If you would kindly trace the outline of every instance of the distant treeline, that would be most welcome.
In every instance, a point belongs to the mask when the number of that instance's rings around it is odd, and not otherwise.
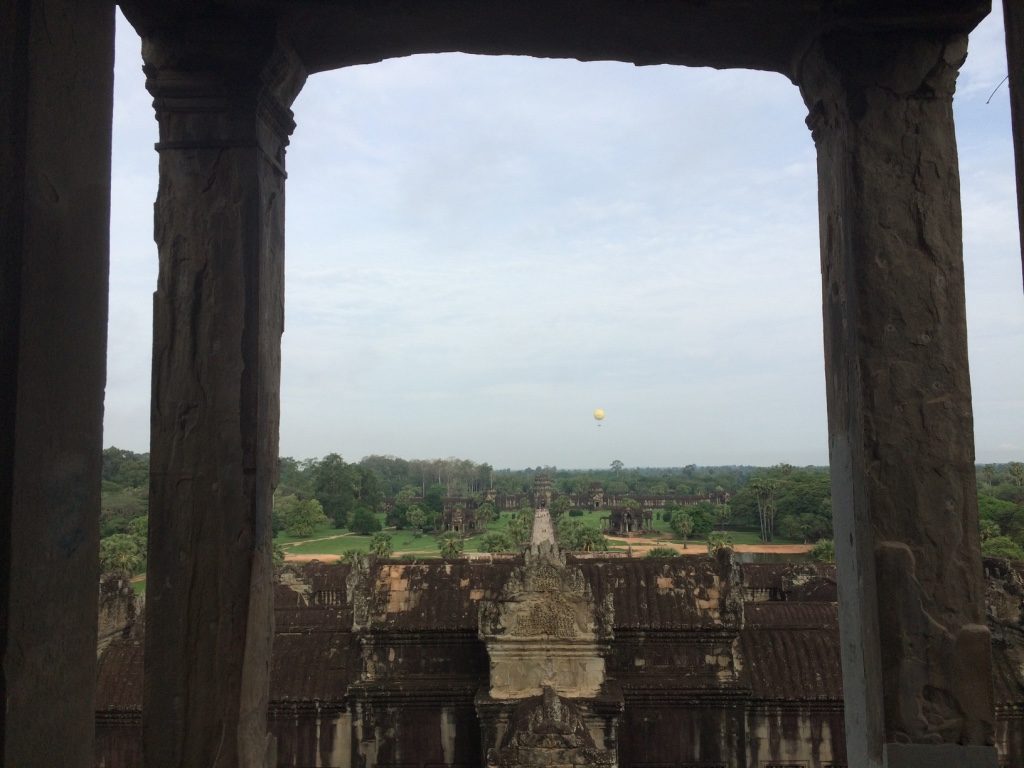
[[[494,469],[490,464],[455,458],[423,460],[373,455],[352,463],[333,453],[321,458],[301,459],[282,457],[276,499],[316,499],[333,526],[343,528],[384,510],[386,501],[402,495],[428,500],[428,507],[438,506],[442,497],[482,498],[488,491],[500,494],[528,494],[539,472],[549,476],[555,495],[581,495],[597,482],[609,496],[672,496],[728,493],[728,508],[715,515],[721,527],[760,530],[769,539],[777,535],[808,542],[832,536],[831,481],[827,467],[778,465],[772,467],[736,466],[660,468],[628,468],[616,460],[606,469],[573,470],[548,466],[520,469]],[[983,540],[986,552],[1024,559],[1024,463],[978,465],[977,474]],[[129,532],[131,520],[147,514],[148,455],[109,447],[103,452],[103,536]]]

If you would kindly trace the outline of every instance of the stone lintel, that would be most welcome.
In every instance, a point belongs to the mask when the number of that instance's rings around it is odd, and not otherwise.
[[[491,656],[489,696],[496,700],[520,699],[540,695],[545,687],[550,687],[561,696],[574,699],[580,698],[589,699],[598,695],[605,680],[605,663],[602,657],[595,655],[553,655],[543,656],[538,652],[531,656],[524,655],[511,657]]]
[[[942,767],[959,768],[998,768],[996,747],[986,746],[938,745],[904,744],[888,743],[884,745],[883,768],[938,768]]]
[[[585,61],[612,60],[644,65],[665,64],[770,70],[791,75],[791,66],[818,30],[867,27],[912,28],[968,32],[989,13],[990,0],[851,0],[839,4],[805,0],[774,0],[769,3],[753,3],[748,0],[716,0],[712,2],[637,2],[633,0],[588,0],[583,13],[578,0],[421,0],[414,2],[297,2],[293,0],[237,0],[219,4],[167,0],[122,0],[121,7],[139,32],[177,22],[206,22],[213,6],[222,15],[229,7],[251,25],[254,19],[276,19],[311,73],[421,53],[458,52],[497,55],[511,54]]]

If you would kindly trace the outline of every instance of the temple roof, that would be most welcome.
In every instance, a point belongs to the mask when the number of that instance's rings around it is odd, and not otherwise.
[[[660,634],[673,643],[700,632],[733,633],[739,639],[736,662],[740,684],[754,699],[778,702],[843,701],[834,567],[811,565],[770,566],[748,565],[729,567],[701,556],[669,559],[568,558],[567,567],[580,569],[598,605],[611,603],[613,610],[613,645],[636,635]],[[504,558],[493,562],[465,560],[427,563],[370,562],[360,567],[314,563],[285,572],[285,582],[276,585],[276,628],[270,697],[274,705],[343,702],[350,686],[359,679],[363,657],[362,638],[372,635],[379,644],[399,643],[414,632],[418,648],[432,633],[453,657],[452,664],[465,666],[461,674],[473,674],[485,652],[477,636],[480,602],[496,598],[523,558]],[[997,706],[1024,708],[1024,637],[1015,614],[1007,613],[1020,598],[1015,591],[1024,581],[1016,568],[989,573],[990,624],[994,630],[993,671]],[[97,712],[134,713],[141,711],[143,636],[139,626],[111,643],[99,660]]]

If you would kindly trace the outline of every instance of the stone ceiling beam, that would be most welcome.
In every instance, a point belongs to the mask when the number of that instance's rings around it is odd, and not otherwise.
[[[632,62],[639,65],[667,64],[770,70],[792,76],[793,65],[816,37],[828,30],[871,27],[928,29],[967,33],[989,12],[991,0],[865,0],[837,3],[824,0],[706,0],[702,3],[682,0],[516,0],[376,0],[370,3],[359,0],[175,0],[127,0],[121,5],[141,35],[154,27],[180,21],[217,18],[275,19],[310,73],[420,53],[454,52]]]

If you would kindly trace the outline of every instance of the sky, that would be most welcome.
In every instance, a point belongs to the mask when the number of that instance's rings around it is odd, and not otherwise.
[[[814,148],[797,88],[781,75],[744,71],[445,54],[404,58],[313,75],[293,106],[298,125],[287,153],[286,308],[281,391],[281,455],[312,457],[335,451],[351,462],[371,453],[422,459],[453,456],[504,467],[606,467],[616,458],[629,466],[828,464]],[[977,458],[981,463],[1024,459],[1024,316],[1007,86],[985,102],[1007,71],[998,5],[974,33],[954,103],[960,156],[969,340]],[[157,128],[142,74],[138,37],[119,15],[115,71],[109,352],[104,445],[148,451],[152,306],[158,268],[151,219],[157,184]],[[608,414],[599,428],[591,415],[598,406]]]

